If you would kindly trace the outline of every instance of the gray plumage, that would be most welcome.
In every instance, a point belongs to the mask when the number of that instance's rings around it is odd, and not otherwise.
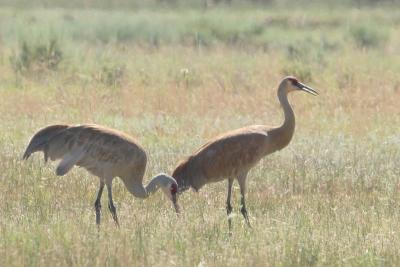
[[[131,194],[140,198],[146,198],[160,187],[168,198],[173,201],[176,211],[178,211],[176,200],[177,183],[172,177],[164,174],[160,174],[153,178],[145,188],[142,183],[147,163],[147,156],[145,150],[131,137],[122,132],[99,125],[89,124],[81,125],[52,125],[39,130],[32,138],[23,156],[23,159],[28,159],[32,153],[43,151],[45,161],[49,160],[60,160],[55,173],[59,176],[65,175],[76,165],[84,168],[94,175],[100,177],[100,187],[95,205],[96,211],[96,223],[100,224],[100,200],[104,185],[107,185],[109,200],[109,208],[117,225],[118,221],[115,207],[112,200],[111,186],[114,177],[120,177]]]

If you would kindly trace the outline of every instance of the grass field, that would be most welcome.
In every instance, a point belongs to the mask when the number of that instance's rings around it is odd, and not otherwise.
[[[0,8],[0,266],[325,266],[395,266],[400,264],[400,106],[400,12],[390,7],[350,8],[339,7],[303,7],[288,11],[284,8],[218,7],[207,10],[142,9],[138,10],[64,9],[30,9]],[[148,150],[149,160],[145,181],[159,172],[171,173],[177,162],[213,136],[228,130],[252,124],[280,124],[284,118],[275,94],[280,78],[288,74],[295,75],[320,92],[319,98],[295,92],[290,97],[297,119],[295,137],[287,148],[264,159],[249,174],[247,203],[253,228],[247,228],[239,211],[239,189],[235,183],[233,233],[229,236],[225,209],[227,183],[209,184],[198,193],[186,192],[179,199],[183,211],[180,217],[175,216],[172,206],[160,192],[144,201],[132,198],[118,178],[114,182],[114,196],[122,227],[116,229],[106,207],[107,197],[103,196],[103,222],[99,233],[96,227],[93,207],[99,180],[78,167],[64,177],[55,176],[55,164],[44,164],[43,155],[36,155],[24,163],[21,158],[30,137],[41,127],[55,123],[97,123],[125,131],[135,137]]]

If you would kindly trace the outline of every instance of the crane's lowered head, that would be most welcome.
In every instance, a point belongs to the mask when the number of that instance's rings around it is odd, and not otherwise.
[[[172,177],[163,173],[162,173],[158,175],[152,180],[158,180],[158,184],[161,189],[164,193],[172,202],[174,206],[176,212],[179,213],[179,206],[177,202],[178,185],[175,179]]]
[[[311,94],[315,96],[319,93],[312,88],[298,81],[298,79],[292,76],[286,76],[281,82],[279,87],[279,91],[284,91],[286,94],[290,92],[299,90],[304,91]]]

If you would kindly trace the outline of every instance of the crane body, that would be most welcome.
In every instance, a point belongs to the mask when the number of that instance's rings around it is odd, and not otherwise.
[[[254,125],[238,129],[218,136],[201,147],[191,155],[179,163],[172,175],[176,180],[178,184],[178,191],[181,192],[191,188],[197,191],[206,184],[223,180],[228,179],[228,195],[226,205],[228,217],[233,209],[230,203],[232,186],[235,179],[238,181],[241,193],[241,211],[248,225],[250,226],[245,203],[246,181],[247,175],[250,169],[258,163],[263,157],[274,152],[282,149],[288,145],[293,137],[295,126],[295,120],[294,113],[287,99],[287,94],[292,91],[298,90],[302,90],[317,96],[317,92],[311,88],[299,82],[296,78],[290,76],[284,78],[281,82],[278,89],[278,98],[284,111],[285,119],[283,124],[278,127],[272,127],[264,125]],[[229,216],[229,228],[231,228],[231,220]]]
[[[125,133],[99,125],[89,124],[81,125],[52,125],[39,130],[32,138],[22,158],[27,160],[31,154],[39,151],[43,151],[45,161],[49,160],[57,160],[61,159],[56,170],[56,175],[61,176],[67,174],[75,165],[84,168],[90,173],[100,178],[100,186],[95,204],[96,214],[96,222],[100,225],[100,211],[101,207],[100,200],[105,185],[107,185],[109,201],[109,208],[117,225],[119,224],[115,206],[112,199],[112,182],[115,177],[120,177],[130,193],[136,197],[141,198],[146,198],[160,187],[170,200],[171,199],[178,213],[178,207],[176,201],[177,184],[173,178],[165,174],[160,174],[153,178],[146,187],[142,184],[147,162],[147,155],[145,151],[137,142],[137,141]]]

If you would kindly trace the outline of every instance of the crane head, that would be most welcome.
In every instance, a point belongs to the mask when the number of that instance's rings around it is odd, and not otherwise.
[[[283,79],[282,83],[284,83],[287,93],[293,91],[299,90],[304,91],[311,94],[315,96],[318,95],[318,92],[312,88],[298,81],[298,79],[292,76],[288,76]]]
[[[160,186],[165,195],[171,200],[174,206],[176,213],[180,212],[179,206],[177,202],[178,185],[175,179],[172,177],[168,175],[164,174],[160,174],[156,177],[160,180],[161,183]]]

